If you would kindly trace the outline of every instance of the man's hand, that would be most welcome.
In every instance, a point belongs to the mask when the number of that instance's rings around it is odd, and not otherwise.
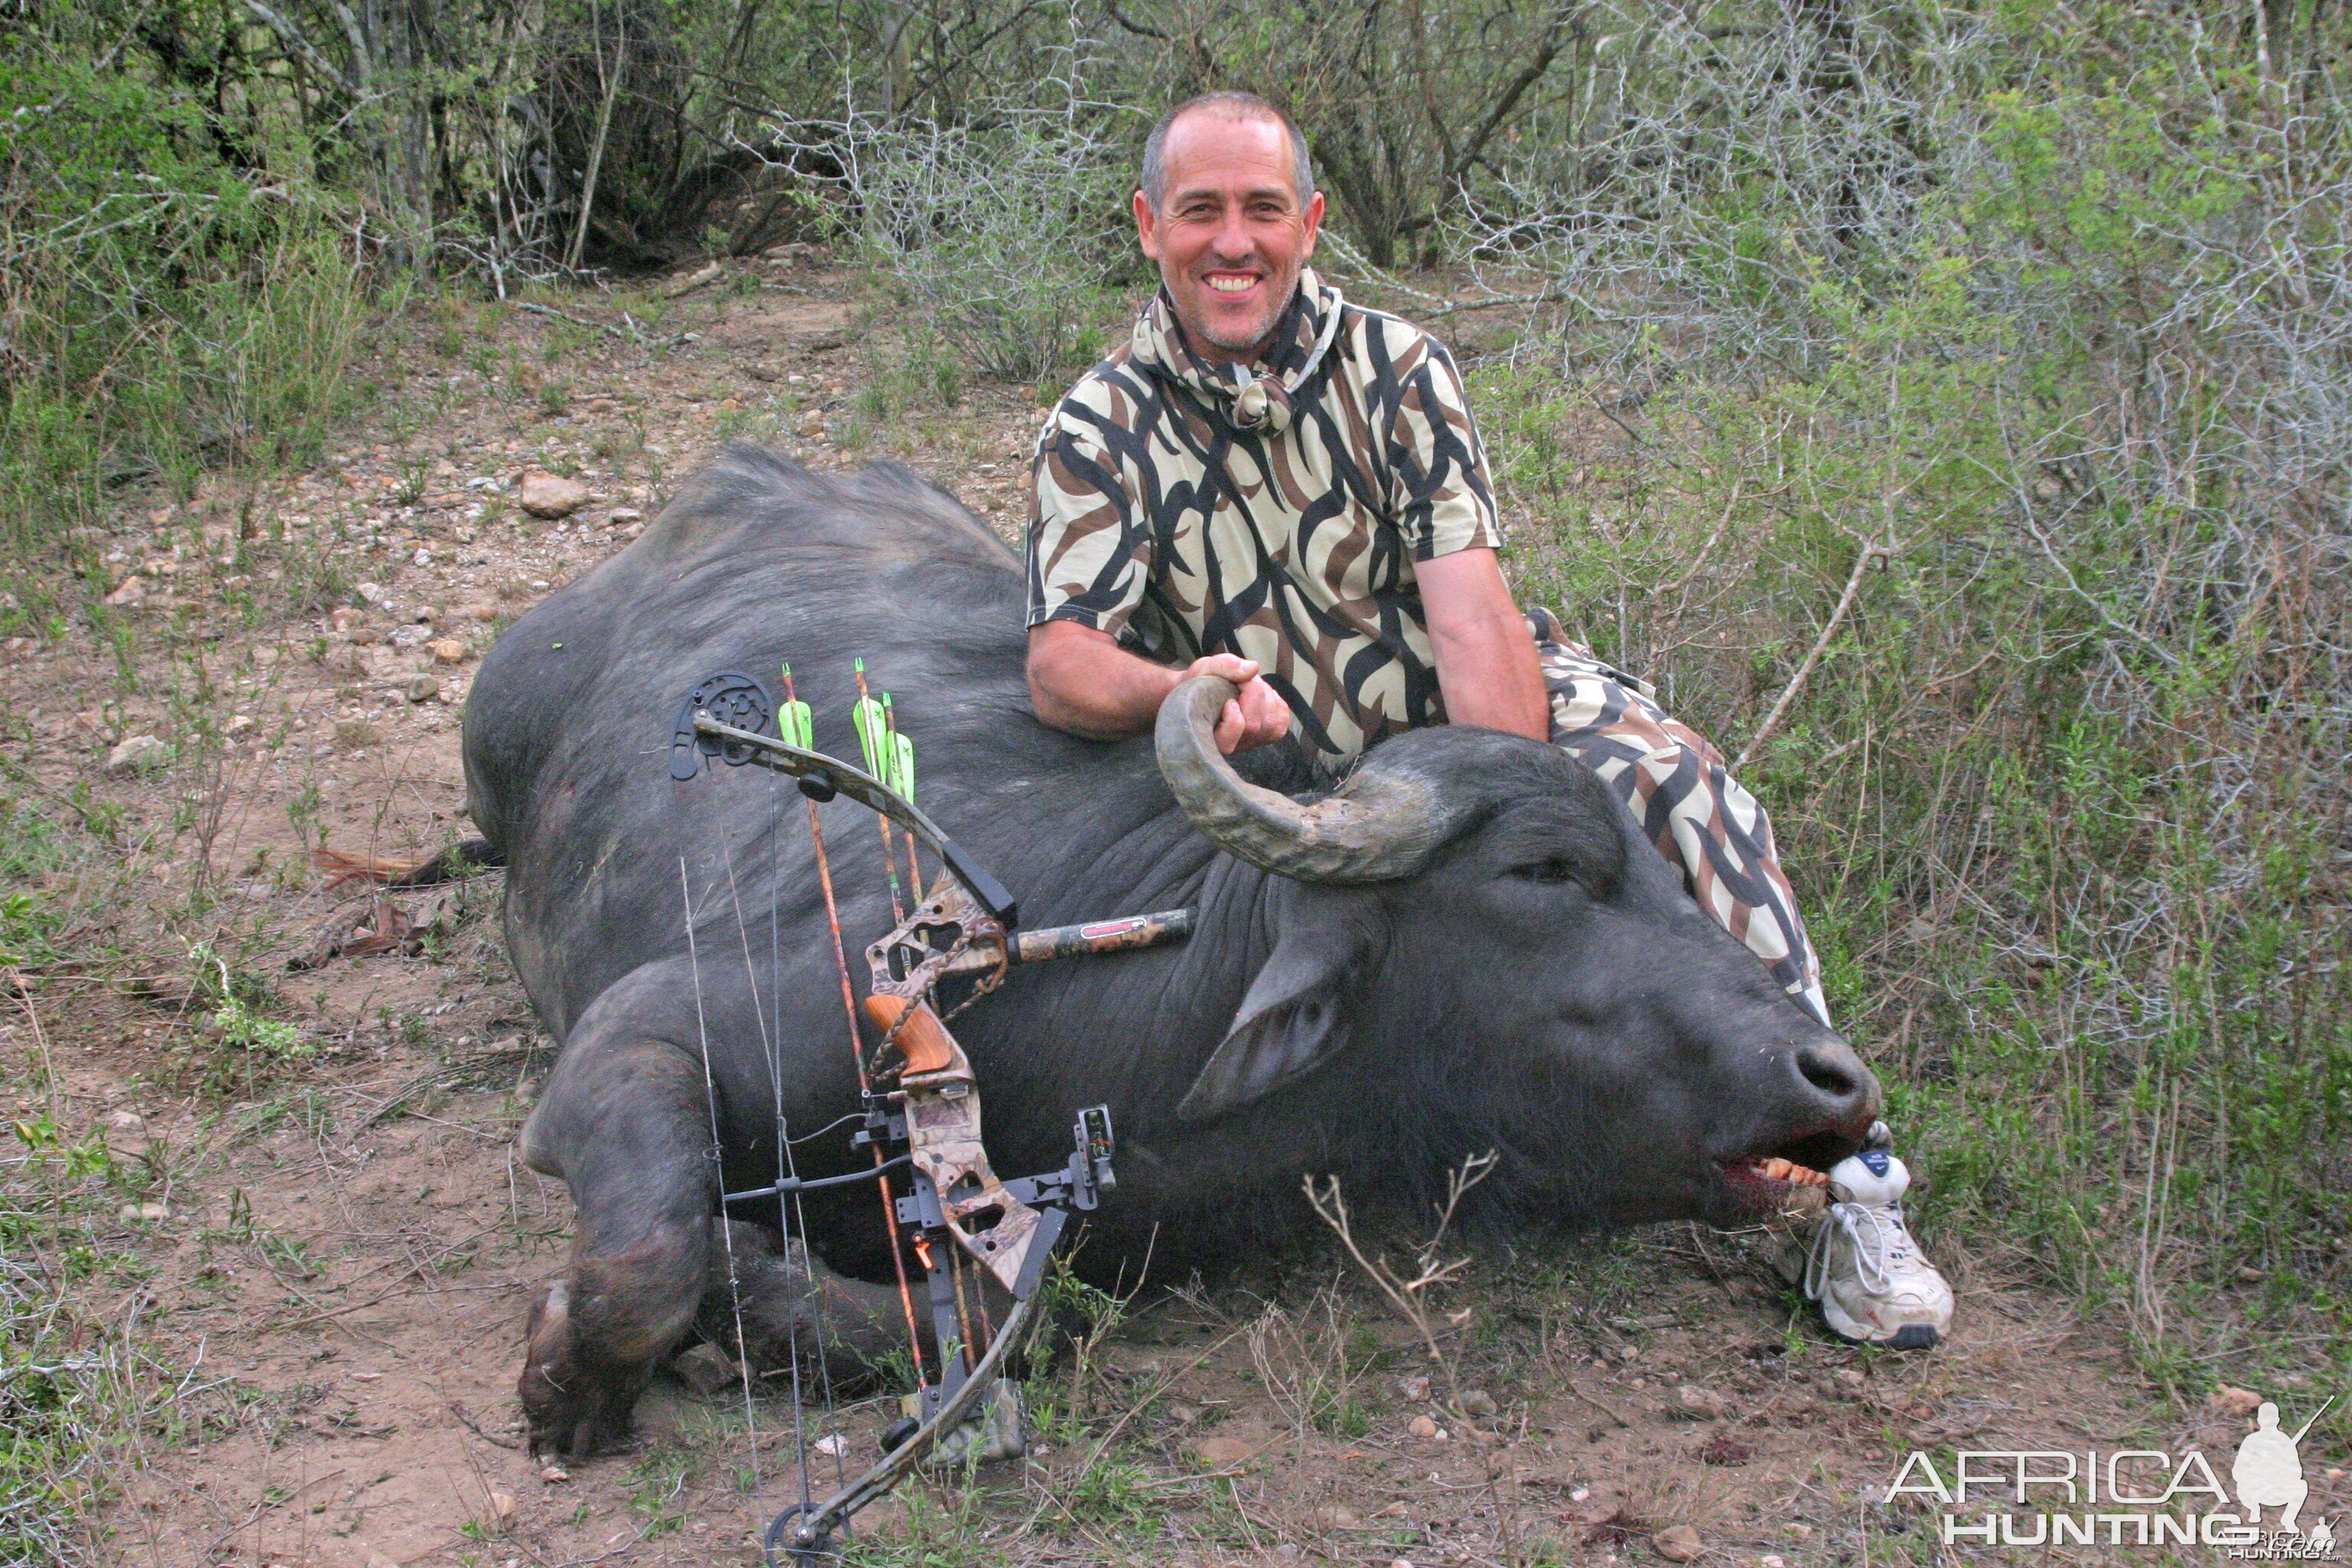
[[[1195,660],[1181,675],[1181,679],[1208,674],[1228,680],[1237,688],[1236,697],[1225,703],[1214,731],[1220,752],[1229,755],[1280,740],[1288,731],[1292,714],[1287,705],[1261,675],[1257,662],[1229,654],[1213,654]]]
[[[1229,754],[1276,741],[1287,732],[1292,717],[1286,702],[1262,678],[1258,664],[1228,653],[1205,656],[1181,670],[1155,663],[1123,650],[1108,634],[1068,621],[1050,621],[1030,630],[1027,669],[1034,710],[1043,724],[1093,740],[1118,740],[1151,730],[1163,700],[1182,680],[1195,674],[1213,674],[1236,685],[1236,697],[1226,703],[1214,732],[1221,752]]]

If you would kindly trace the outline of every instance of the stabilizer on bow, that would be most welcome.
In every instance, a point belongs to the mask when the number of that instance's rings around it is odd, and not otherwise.
[[[1012,964],[1144,947],[1189,935],[1192,911],[1181,909],[1014,935],[1019,909],[1011,892],[914,805],[914,746],[898,729],[890,694],[870,697],[861,659],[854,718],[866,768],[814,750],[809,705],[795,700],[788,665],[782,705],[749,675],[725,670],[697,684],[678,708],[668,747],[670,776],[681,784],[698,776],[708,757],[789,775],[810,803],[809,824],[832,931],[865,1110],[851,1147],[871,1152],[872,1168],[804,1182],[781,1167],[773,1185],[720,1195],[722,1206],[872,1180],[880,1183],[919,1381],[909,1417],[885,1435],[886,1458],[822,1503],[808,1492],[805,1440],[802,1441],[803,1499],[776,1517],[765,1534],[767,1552],[811,1561],[832,1551],[832,1533],[945,1445],[962,1458],[1009,1457],[1020,1451],[1018,1390],[1003,1373],[1030,1323],[1042,1275],[1073,1214],[1094,1209],[1113,1184],[1114,1135],[1108,1106],[1088,1107],[1075,1117],[1072,1153],[1059,1169],[1006,1182],[988,1163],[977,1076],[946,1020],[994,988]],[[817,805],[845,795],[877,814],[897,925],[866,949],[871,985],[861,1010],[853,1001]],[[935,1357],[925,1357],[900,1238],[908,1235],[920,1267]],[[980,1269],[1012,1299],[1003,1323],[991,1324]],[[937,987],[950,977],[971,982],[971,994],[943,1016]],[[913,908],[901,898],[893,825],[904,835]],[[944,874],[924,893],[918,847],[938,858]],[[860,1011],[883,1036],[867,1052],[856,1026]],[[908,1191],[895,1194],[890,1178],[903,1171]],[[780,1089],[778,1142],[786,1148]]]

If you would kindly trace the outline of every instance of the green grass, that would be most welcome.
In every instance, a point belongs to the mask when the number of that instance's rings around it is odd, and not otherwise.
[[[148,1272],[139,1255],[139,1226],[118,1217],[120,1206],[149,1198],[157,1174],[151,1163],[116,1160],[95,1131],[78,1139],[42,1110],[16,1119],[0,1151],[0,1561],[77,1564],[98,1562],[95,1516],[127,1443],[150,1418],[153,1390],[133,1344],[124,1342],[121,1322],[88,1309],[94,1298],[114,1299]],[[39,1091],[45,1079],[9,1079]]]
[[[37,632],[105,592],[95,541],[122,499],[187,499],[208,476],[226,471],[266,472],[310,459],[357,401],[348,373],[380,305],[397,305],[401,285],[373,300],[336,198],[289,174],[264,183],[224,164],[195,101],[122,64],[97,67],[72,47],[27,31],[0,49],[0,82],[9,101],[44,107],[0,126],[6,201],[0,205],[0,249],[9,279],[9,336],[0,384],[0,586],[8,591],[0,632]]]
[[[172,1401],[173,1380],[131,1333],[154,1318],[119,1310],[153,1268],[146,1255],[166,1230],[137,1209],[164,1200],[202,1151],[152,1140],[139,1154],[110,1152],[87,1101],[68,1102],[50,1073],[57,1053],[84,1046],[83,989],[93,980],[170,975],[178,962],[195,988],[193,1008],[156,1033],[157,1069],[167,1078],[183,1052],[198,1088],[208,1059],[280,1060],[272,1047],[286,1041],[270,989],[247,963],[257,933],[224,929],[200,888],[163,895],[131,877],[135,853],[174,830],[168,809],[149,822],[129,806],[103,802],[85,785],[60,795],[25,780],[11,765],[0,799],[0,972],[8,977],[0,999],[22,1021],[0,1068],[0,1561],[78,1565],[110,1561],[99,1520],[117,1479],[153,1443],[173,1444],[222,1412]],[[289,1093],[274,1114],[316,1121],[326,1110],[320,1097]],[[281,1246],[271,1261],[293,1274],[316,1267],[295,1247]],[[162,931],[210,931],[193,953]],[[254,1235],[238,1201],[225,1236]],[[268,1075],[236,1073],[241,1085]]]
[[[1603,657],[1656,682],[1669,709],[1738,756],[1818,643],[1818,665],[1740,775],[1766,805],[1822,959],[1833,1015],[1881,1071],[1902,1151],[1927,1182],[1913,1206],[1935,1246],[2017,1258],[2128,1334],[2143,1368],[2185,1398],[2202,1397],[2218,1368],[2352,1372],[2352,925],[2344,848],[2352,581],[2305,503],[2344,504],[2341,468],[2271,458],[2317,428],[2315,413],[2264,393],[2256,344],[2193,302],[2214,276],[2238,279],[2232,299],[2266,300],[2268,344],[2311,332],[2286,261],[2234,239],[2258,218],[2293,226],[2329,258],[2347,254],[2342,207],[2294,209],[2242,77],[2221,59],[2116,83],[2061,48],[2029,57],[2030,90],[1937,100],[1948,144],[1970,150],[1893,253],[1784,254],[1774,283],[1662,249],[1702,313],[1676,328],[1570,319],[1562,355],[1488,368],[1472,389],[1519,523],[1511,562],[1525,598],[1549,605]],[[1749,215],[1774,247],[1802,230],[1769,191],[1729,186],[1692,196],[1694,216]],[[2352,158],[2341,118],[2320,117],[2290,162],[2299,181],[2342,181]],[[2210,90],[2214,119],[2181,121],[2168,95],[2193,79]],[[2115,411],[2152,397],[2164,418],[2126,429]]]
[[[660,1448],[648,1454],[629,1471],[630,1506],[641,1521],[642,1538],[650,1540],[679,1531],[686,1524],[686,1513],[678,1500],[696,1473],[692,1457],[676,1448]]]

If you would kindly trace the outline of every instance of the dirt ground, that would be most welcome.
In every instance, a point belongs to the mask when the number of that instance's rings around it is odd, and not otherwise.
[[[47,794],[120,806],[135,827],[132,874],[154,893],[111,940],[168,955],[193,882],[317,1052],[252,1076],[205,1035],[184,976],[46,981],[0,1039],[15,1059],[45,1047],[62,1089],[56,1118],[160,1172],[157,1217],[125,1217],[122,1236],[152,1272],[112,1286],[93,1316],[134,1316],[167,1394],[123,1461],[109,1524],[123,1563],[263,1565],[748,1563],[765,1517],[797,1495],[787,1402],[699,1398],[666,1375],[640,1405],[635,1449],[562,1470],[525,1454],[514,1390],[527,1300],[564,1262],[572,1216],[565,1193],[520,1165],[512,1138],[551,1058],[499,950],[495,878],[414,893],[324,886],[309,852],[421,856],[467,835],[458,732],[466,683],[500,625],[628,541],[694,462],[738,428],[824,468],[898,454],[1010,531],[1038,407],[1025,389],[971,388],[953,410],[882,416],[857,396],[876,366],[854,277],[796,247],[669,302],[657,327],[593,298],[551,316],[511,310],[431,318],[387,350],[367,430],[306,475],[125,518],[109,591],[140,626],[136,690],[88,636],[10,643],[0,677],[23,770]],[[1483,1422],[1459,1423],[1402,1327],[1333,1259],[1139,1297],[1087,1357],[1063,1356],[1039,1452],[964,1487],[929,1481],[870,1514],[864,1552],[878,1562],[1479,1564],[1650,1561],[1687,1524],[1711,1563],[1835,1564],[1948,1561],[1917,1515],[1877,1500],[1913,1447],[2231,1449],[2243,1420],[2157,1401],[2117,1338],[1964,1237],[1928,1237],[1961,1291],[1956,1339],[1928,1355],[1864,1355],[1831,1342],[1769,1275],[1764,1239],[1682,1228],[1612,1240],[1534,1240],[1486,1259],[1446,1305],[1466,1312],[1452,1352]],[[288,617],[224,608],[286,566],[233,545],[259,521],[342,565],[366,607]],[[518,510],[520,476],[538,467],[577,477],[592,499],[560,521]],[[882,1414],[875,1405],[834,1413],[853,1466],[872,1455]],[[146,773],[106,768],[113,747],[149,734],[179,753]],[[334,932],[381,933],[386,951],[318,960]],[[2313,1513],[2337,1516],[2352,1488],[2315,1472]],[[224,738],[197,763],[200,716]],[[2051,1555],[2104,1562],[2112,1547]]]

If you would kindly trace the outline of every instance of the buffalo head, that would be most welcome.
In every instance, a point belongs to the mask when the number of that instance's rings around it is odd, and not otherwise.
[[[1448,726],[1410,731],[1376,749],[1327,797],[1300,801],[1244,782],[1216,750],[1212,725],[1232,688],[1203,677],[1181,687],[1163,708],[1156,739],[1161,771],[1192,822],[1225,850],[1282,877],[1275,945],[1226,1036],[1181,1102],[1179,1119],[1206,1123],[1325,1066],[1352,1058],[1389,1095],[1366,1094],[1365,1115],[1403,1140],[1452,1150],[1498,1147],[1506,1182],[1522,1205],[1622,1222],[1701,1216],[1719,1225],[1752,1221],[1781,1205],[1789,1184],[1761,1169],[1772,1156],[1822,1171],[1859,1145],[1880,1109],[1877,1083],[1846,1043],[1777,987],[1757,957],[1697,908],[1671,868],[1598,778],[1552,745],[1497,731]]]

